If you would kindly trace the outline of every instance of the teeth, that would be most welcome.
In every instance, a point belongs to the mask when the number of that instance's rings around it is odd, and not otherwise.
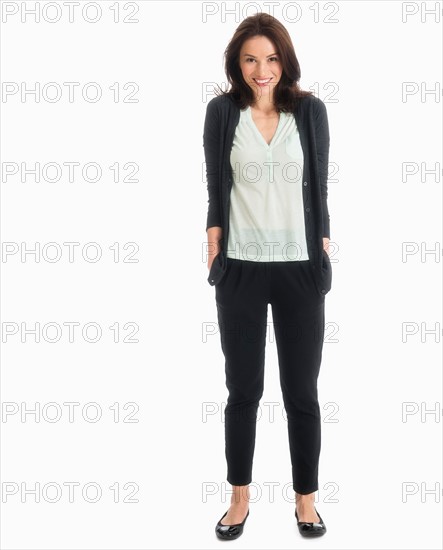
[[[270,81],[271,79],[270,77],[269,79],[263,80],[253,79],[258,83],[265,83]]]

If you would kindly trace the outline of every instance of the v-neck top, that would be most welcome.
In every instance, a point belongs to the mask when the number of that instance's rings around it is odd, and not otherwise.
[[[250,106],[240,111],[239,123],[236,127],[230,157],[230,161],[234,176],[230,197],[229,234],[227,249],[227,257],[244,260],[257,261],[300,261],[309,259],[305,228],[302,179],[304,158],[298,130],[294,115],[290,113],[280,112],[278,125],[270,143],[268,144],[253,120]]]

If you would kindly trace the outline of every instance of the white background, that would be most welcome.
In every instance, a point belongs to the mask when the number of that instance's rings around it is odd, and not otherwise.
[[[273,12],[266,3],[141,1],[134,3],[101,1],[99,21],[88,23],[77,6],[72,23],[63,2],[3,2],[1,31],[2,283],[1,547],[7,549],[124,549],[221,548],[213,527],[230,505],[224,451],[223,409],[227,396],[213,287],[208,284],[204,251],[207,198],[202,136],[206,106],[214,83],[226,86],[222,55],[240,21],[259,10],[273,13],[289,30],[302,69],[301,88],[313,90],[326,103],[331,136],[329,194],[333,282],[326,299],[326,331],[318,394],[323,417],[319,488],[315,503],[329,530],[319,541],[302,540],[295,522],[289,451],[270,308],[264,396],[259,410],[250,513],[242,538],[230,543],[231,548],[430,549],[441,548],[441,108],[442,2],[273,2]],[[64,170],[59,182],[35,181],[34,175],[6,174],[7,165],[33,167],[35,163],[97,162],[104,172],[98,182],[87,182],[77,170],[72,182]],[[29,89],[55,81],[64,92],[58,101],[6,93],[10,84]],[[134,182],[114,181],[110,166],[130,162],[140,166]],[[20,250],[33,248],[57,242],[63,255],[56,263],[47,260],[55,252],[21,258]],[[136,102],[115,101],[109,86],[137,83]],[[87,342],[80,331],[86,323],[97,323],[104,333],[97,343]],[[98,102],[86,102],[79,90],[94,81],[104,93]],[[87,482],[99,485],[104,493],[96,503],[86,501],[80,490]],[[80,411],[90,402],[98,403],[104,415],[96,422],[88,422]],[[80,251],[94,241],[104,253],[98,262],[86,262]],[[123,422],[126,403],[137,403],[136,422]],[[126,242],[138,245],[134,263],[123,262]],[[20,412],[38,403],[43,411],[38,422],[32,414],[21,419]],[[35,5],[42,15],[39,24],[31,14],[21,22],[22,11]],[[56,492],[42,490],[48,482],[63,489],[58,502],[49,502]],[[49,322],[61,328],[60,340],[50,343],[55,331],[42,328]],[[73,103],[68,100],[66,82],[78,82]],[[80,242],[70,263],[65,242]],[[40,483],[40,502],[24,491]],[[23,330],[32,328],[40,322],[40,342]],[[417,173],[403,178],[404,162],[417,167]],[[57,403],[63,415],[57,422],[49,422],[56,409],[47,403]],[[79,402],[72,423],[65,402]],[[70,343],[66,322],[80,323]],[[80,483],[70,503],[66,482]],[[122,341],[133,332],[126,322],[139,326],[132,343]],[[109,407],[117,402],[122,416],[117,423]],[[123,256],[116,263],[110,247],[117,243]],[[121,485],[117,503],[109,486]],[[5,16],[6,5],[16,7],[19,13]],[[124,502],[136,485],[136,502]],[[109,327],[120,324],[118,343]],[[49,23],[59,5],[60,21]],[[405,82],[414,93],[404,94]],[[118,6],[121,20],[113,21]]]

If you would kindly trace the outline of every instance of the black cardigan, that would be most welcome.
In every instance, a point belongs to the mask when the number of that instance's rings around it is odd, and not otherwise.
[[[303,175],[303,196],[305,225],[309,259],[319,293],[324,296],[331,288],[332,275],[331,264],[328,253],[323,249],[323,237],[330,238],[330,219],[327,202],[328,194],[328,164],[330,139],[326,105],[313,94],[298,99],[294,114],[299,132],[304,158]],[[207,279],[210,285],[214,285],[220,282],[226,270],[226,265],[229,224],[230,193],[233,181],[233,173],[230,161],[230,154],[234,138],[235,130],[240,118],[240,109],[229,94],[214,97],[207,104],[204,126],[203,143],[206,165],[208,205],[206,228],[217,226],[223,228],[221,247],[220,251],[214,259]]]

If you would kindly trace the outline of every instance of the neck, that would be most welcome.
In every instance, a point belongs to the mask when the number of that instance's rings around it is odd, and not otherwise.
[[[256,96],[255,100],[252,106],[255,109],[265,114],[274,112],[276,111],[275,106],[273,100],[273,94],[266,92],[260,96]]]

